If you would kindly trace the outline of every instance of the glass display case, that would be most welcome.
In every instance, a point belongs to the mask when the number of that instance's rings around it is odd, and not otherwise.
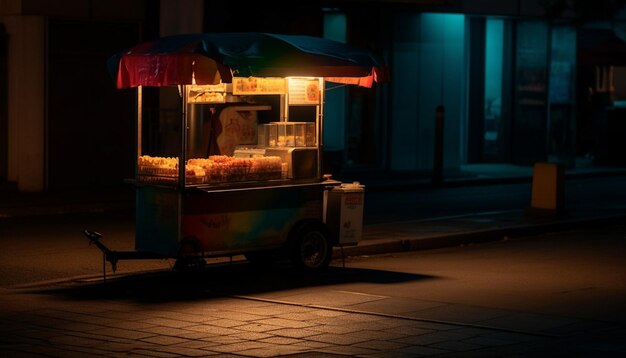
[[[169,100],[161,93],[158,100],[173,103],[182,99],[186,132],[180,144],[172,145],[170,150],[139,150],[136,180],[141,183],[174,186],[178,185],[178,178],[185,176],[185,186],[209,186],[219,184],[254,182],[259,185],[267,181],[302,179],[321,179],[318,145],[317,111],[298,121],[288,121],[289,102],[286,98],[287,94],[295,95],[295,91],[288,92],[288,81],[272,79],[260,88],[258,79],[255,87],[248,84],[249,80],[237,81],[233,84],[208,85],[183,85],[175,92],[169,92],[179,98]],[[181,153],[184,147],[184,168],[179,168],[179,157],[174,153]],[[262,96],[254,96],[254,88],[262,91]],[[315,106],[320,104],[316,102],[305,105]],[[170,152],[175,155],[157,155]],[[143,129],[144,134],[151,131]],[[272,102],[270,96],[276,97]]]

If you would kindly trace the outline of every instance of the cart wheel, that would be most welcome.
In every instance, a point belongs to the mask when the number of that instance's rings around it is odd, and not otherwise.
[[[293,264],[298,268],[306,272],[320,271],[327,268],[332,258],[332,244],[327,229],[322,223],[309,222],[300,226],[294,233],[292,240],[292,249],[291,251]]]

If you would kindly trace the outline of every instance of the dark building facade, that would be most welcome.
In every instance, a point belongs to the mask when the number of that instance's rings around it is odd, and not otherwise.
[[[445,108],[444,168],[447,173],[457,173],[467,163],[504,163],[524,165],[548,161],[576,167],[588,163],[603,165],[626,165],[622,155],[625,131],[623,108],[626,98],[626,21],[618,2],[601,2],[596,13],[585,13],[584,2],[506,1],[303,1],[294,10],[279,2],[247,3],[194,0],[126,1],[84,0],[55,1],[0,1],[0,183],[13,183],[21,191],[40,191],[116,185],[133,174],[135,97],[134,90],[116,90],[105,68],[108,56],[143,40],[174,33],[257,31],[321,36],[369,49],[384,58],[390,69],[391,81],[368,89],[335,86],[327,89],[325,116],[325,161],[329,170],[339,173],[362,171],[397,172],[428,175],[433,168],[436,107]],[[159,115],[154,127],[155,139],[168,125],[167,116]],[[160,103],[160,111],[168,112],[167,104]]]

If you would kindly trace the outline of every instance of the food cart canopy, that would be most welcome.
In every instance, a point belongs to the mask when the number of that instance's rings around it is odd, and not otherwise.
[[[291,76],[324,77],[326,81],[371,87],[373,83],[385,80],[386,75],[381,61],[365,50],[350,47],[342,43],[317,37],[263,33],[200,33],[168,36],[141,43],[111,57],[108,66],[118,88],[142,86],[164,86],[186,84],[214,84],[231,82],[233,77],[286,77]]]

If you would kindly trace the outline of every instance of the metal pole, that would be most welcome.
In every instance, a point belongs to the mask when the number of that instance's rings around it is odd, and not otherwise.
[[[319,101],[316,107],[316,132],[317,160],[317,168],[318,166],[317,178],[321,180],[323,173],[323,120],[324,120],[323,116],[325,88],[325,82],[324,78],[318,78],[319,84],[319,95],[320,93]]]
[[[102,253],[103,261],[103,283],[106,283],[106,256],[105,252]]]
[[[179,189],[181,193],[185,187],[185,178],[186,180],[185,171],[185,167],[187,144],[188,126],[187,115],[188,111],[187,104],[187,86],[182,84],[181,89],[181,99],[182,103],[180,137],[180,152],[178,166],[178,179]]]

